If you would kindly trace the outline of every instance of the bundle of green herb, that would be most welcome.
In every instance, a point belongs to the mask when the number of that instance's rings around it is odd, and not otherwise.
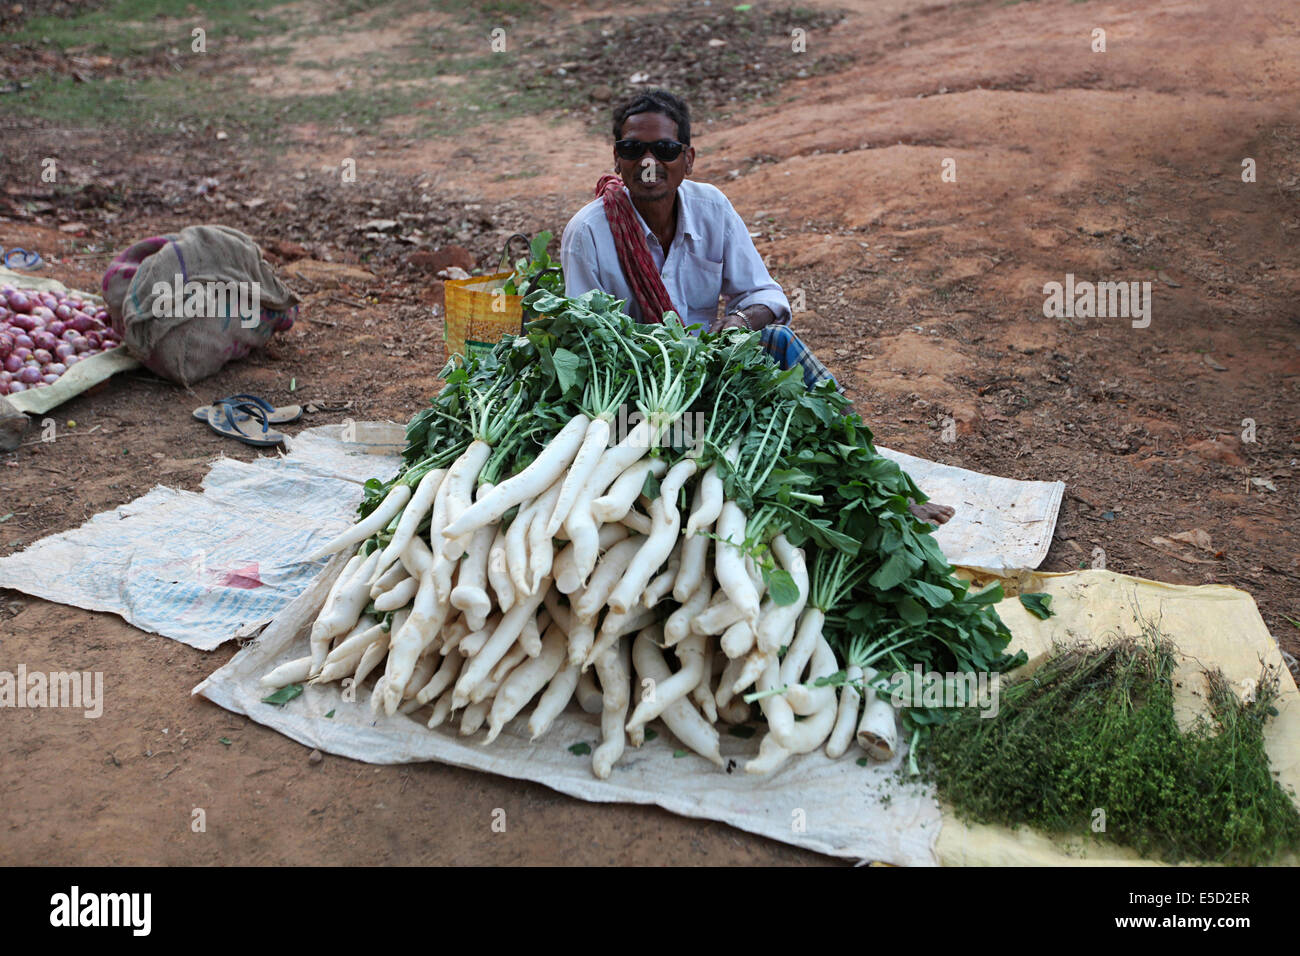
[[[1262,733],[1266,719],[1277,714],[1279,672],[1266,668],[1247,700],[1238,697],[1220,671],[1206,671],[1208,711],[1183,733],[1175,721],[1173,678],[1177,651],[1170,642],[1149,627],[1141,639],[1128,638],[1102,648],[1058,648],[1034,674],[1002,688],[999,714],[990,720],[966,710],[932,729],[926,770],[942,797],[966,820],[1012,826],[1026,824],[1055,836],[1079,836],[1089,833],[1167,862],[1190,860],[1235,864],[1262,864],[1300,846],[1300,812],[1270,771]]]

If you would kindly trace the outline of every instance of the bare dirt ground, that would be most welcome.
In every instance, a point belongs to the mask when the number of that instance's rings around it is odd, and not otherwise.
[[[384,17],[382,4],[313,32],[315,4],[293,4],[295,31],[217,50],[197,74],[263,100],[288,95],[273,149],[260,129],[198,124],[119,135],[110,124],[7,118],[0,162],[0,245],[38,249],[51,264],[41,273],[93,290],[115,248],[197,221],[224,221],[258,237],[306,299],[296,327],[190,393],[144,373],[124,375],[56,410],[59,438],[0,456],[0,537],[5,555],[139,496],[157,483],[196,489],[215,455],[254,456],[191,420],[190,409],[215,396],[247,391],[317,407],[303,425],[376,418],[404,421],[432,394],[443,361],[440,284],[410,254],[457,242],[487,269],[506,234],[561,228],[608,164],[607,107],[635,71],[698,96],[696,178],[719,185],[746,219],[775,276],[807,305],[796,325],[847,386],[881,444],[943,462],[1018,478],[1065,480],[1068,490],[1046,571],[1089,565],[1100,548],[1110,569],[1181,584],[1224,583],[1250,591],[1283,650],[1300,654],[1300,549],[1294,516],[1300,449],[1300,262],[1300,14],[1271,2],[1027,3],[840,0],[813,4],[805,54],[791,53],[788,25],[726,62],[726,33],[699,4],[628,8],[594,3],[552,6],[536,21],[501,15],[519,57],[500,73],[376,73],[376,63],[446,46],[470,28],[440,15]],[[204,654],[104,616],[0,591],[0,669],[103,671],[108,705],[98,721],[62,711],[3,711],[0,863],[824,863],[823,858],[715,825],[646,808],[586,805],[536,786],[436,765],[375,768],[330,756],[314,765],[300,745],[188,694],[236,648]],[[1151,281],[1151,325],[1134,329],[1129,318],[1044,318],[1042,286],[1070,274],[1092,281]],[[404,82],[417,91],[371,125],[304,114],[289,95],[331,83],[364,99]],[[99,62],[85,50],[82,85],[122,75],[167,76],[172,52]],[[13,44],[2,51],[14,87],[66,69]],[[492,112],[531,83],[544,95],[530,116]],[[56,189],[39,182],[40,157],[59,156],[65,178]],[[369,237],[355,227],[373,218],[401,221],[394,234]],[[354,266],[342,280],[303,258]],[[355,158],[358,182],[341,187],[338,169]],[[1209,548],[1168,539],[1200,528]],[[206,809],[207,833],[190,831],[193,808]],[[507,832],[489,829],[496,807],[507,809]],[[288,45],[288,55],[261,63],[259,50]]]

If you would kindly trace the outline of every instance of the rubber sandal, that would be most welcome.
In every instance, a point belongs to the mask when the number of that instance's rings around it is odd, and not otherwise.
[[[194,409],[193,416],[196,420],[207,421],[210,409],[218,408],[224,402],[239,402],[246,401],[259,406],[266,412],[267,421],[273,425],[292,423],[302,417],[302,406],[292,405],[281,407],[273,407],[260,397],[249,394],[239,394],[223,399],[216,399],[212,404]],[[250,416],[242,412],[234,412],[235,420],[241,422]]]
[[[232,399],[224,399],[208,409],[208,424],[216,432],[253,446],[266,447],[277,445],[283,442],[285,437],[282,433],[270,429],[266,409],[270,407],[267,403],[237,402]],[[243,422],[254,421],[260,424],[260,433],[255,429],[251,435],[240,427],[241,418]]]

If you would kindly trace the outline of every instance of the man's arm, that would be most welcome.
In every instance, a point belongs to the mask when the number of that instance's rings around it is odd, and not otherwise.
[[[564,231],[561,240],[561,263],[565,285],[565,296],[572,298],[594,289],[602,288],[596,267],[594,242],[588,230],[581,227],[571,226]]]
[[[789,324],[791,316],[789,302],[780,286],[770,275],[750,236],[744,222],[732,206],[729,216],[725,243],[722,291],[726,301],[726,314],[714,323],[712,330],[731,327],[763,328],[770,324]],[[744,314],[744,320],[735,314],[738,310]]]

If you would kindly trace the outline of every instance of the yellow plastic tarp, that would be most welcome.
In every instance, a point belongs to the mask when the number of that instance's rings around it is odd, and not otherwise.
[[[1012,652],[1023,649],[1030,659],[1025,668],[1032,670],[1043,661],[1053,645],[1086,642],[1101,646],[1122,636],[1140,636],[1143,621],[1153,623],[1181,652],[1175,675],[1175,705],[1182,725],[1203,709],[1206,692],[1204,670],[1217,667],[1242,695],[1261,674],[1261,661],[1280,670],[1279,714],[1266,725],[1265,746],[1280,785],[1294,793],[1300,792],[1300,694],[1250,594],[1229,586],[1177,586],[1098,569],[1064,574],[1030,573],[1003,582],[1008,595],[996,608],[1013,635]],[[1065,842],[1029,830],[965,824],[946,806],[935,850],[941,865],[1156,865],[1123,848],[1093,840]],[[1022,607],[1018,593],[1050,593],[1053,616],[1040,621]],[[1297,858],[1293,855],[1278,861],[1295,866]]]

